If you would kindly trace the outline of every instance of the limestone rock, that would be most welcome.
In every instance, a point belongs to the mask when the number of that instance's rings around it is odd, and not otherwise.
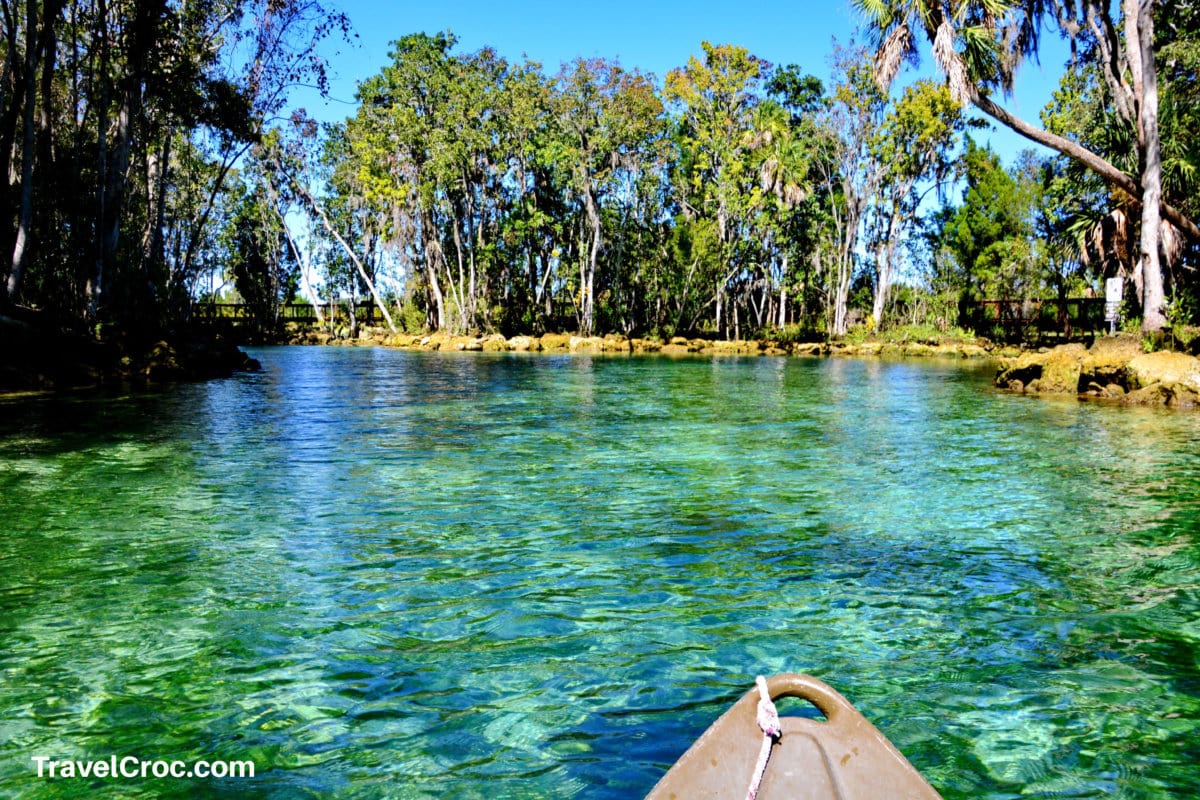
[[[558,352],[564,352],[570,349],[571,336],[564,334],[547,333],[542,336],[540,340],[540,348],[545,351]]]
[[[1142,347],[1140,339],[1127,335],[1097,338],[1083,360],[1081,367],[1083,378],[1105,386],[1110,383],[1123,384],[1126,380],[1126,365],[1134,358],[1142,354]]]
[[[1047,393],[1062,394],[1078,394],[1083,361],[1086,351],[1082,344],[1069,344],[1057,347],[1048,353],[1040,375],[1041,386],[1040,391]]]
[[[659,352],[663,349],[663,344],[657,340],[635,338],[630,340],[630,344],[632,352],[639,353],[650,353]]]
[[[632,344],[630,340],[624,336],[610,334],[604,337],[603,342],[603,350],[606,352],[623,352],[627,353],[632,352]]]
[[[1053,394],[1078,394],[1082,375],[1082,362],[1087,352],[1082,344],[1059,345],[1051,350],[1023,353],[1014,361],[1005,361],[994,382],[1000,388],[1015,389],[1015,384],[1021,384],[1026,392]]]
[[[599,353],[603,351],[604,340],[599,337],[589,337],[571,336],[569,339],[569,349],[571,352],[586,353]]]
[[[518,335],[508,340],[508,344],[511,350],[519,352],[536,351],[541,349],[541,344],[539,340],[528,336]]]
[[[509,350],[510,346],[508,340],[503,336],[499,334],[494,334],[485,338],[482,342],[482,350],[489,352],[503,352]]]
[[[1130,387],[1136,389],[1144,388],[1157,384],[1178,384],[1200,390],[1200,359],[1183,353],[1162,352],[1137,355],[1127,363],[1126,370]]]

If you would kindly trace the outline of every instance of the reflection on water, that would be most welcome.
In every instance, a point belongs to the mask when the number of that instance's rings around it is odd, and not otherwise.
[[[994,395],[984,373],[950,365],[828,360],[529,357],[310,348],[259,350],[265,372],[133,398],[19,401],[0,406],[0,796],[83,796],[626,797],[640,794],[760,672],[808,671],[833,683],[887,734],[947,797],[1073,796],[1190,797],[1200,794],[1200,417]],[[103,758],[133,754],[145,757],[255,759],[259,774],[251,781],[37,781],[29,758]]]

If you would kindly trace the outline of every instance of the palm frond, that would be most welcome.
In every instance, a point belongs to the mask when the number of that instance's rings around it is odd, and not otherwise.
[[[874,69],[876,82],[882,92],[887,93],[899,70],[902,62],[914,49],[914,44],[911,30],[906,21],[902,21],[887,34],[875,57]]]
[[[934,58],[947,77],[950,91],[954,100],[962,105],[966,105],[974,98],[975,90],[970,80],[967,67],[962,57],[955,48],[955,29],[948,19],[943,19],[936,32],[933,44]]]

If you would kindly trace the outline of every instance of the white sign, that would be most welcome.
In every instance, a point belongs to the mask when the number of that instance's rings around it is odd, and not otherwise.
[[[1106,279],[1105,290],[1106,288],[1105,321],[1110,323],[1110,332],[1115,332],[1115,325],[1120,319],[1120,310],[1122,305],[1124,280],[1119,277]]]
[[[1105,287],[1106,291],[1106,303],[1121,303],[1123,299],[1123,288],[1124,282],[1123,278],[1118,277],[1106,279]]]

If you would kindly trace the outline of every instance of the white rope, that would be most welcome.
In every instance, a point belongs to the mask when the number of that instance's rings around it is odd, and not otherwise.
[[[765,677],[761,676],[756,676],[756,683],[759,693],[756,720],[764,735],[763,741],[755,769],[747,794],[747,800],[755,800],[763,778],[774,740],[781,735],[782,731],[777,710],[771,699]]]

